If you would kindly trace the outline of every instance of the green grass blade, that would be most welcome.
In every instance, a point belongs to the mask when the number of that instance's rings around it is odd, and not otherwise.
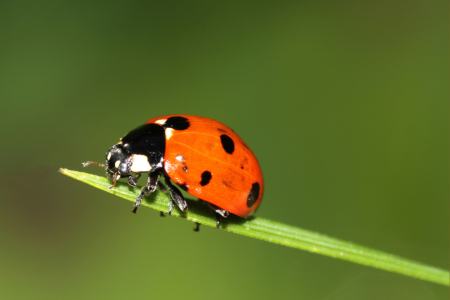
[[[409,276],[449,286],[449,272],[441,269],[364,247],[306,230],[257,217],[253,217],[246,220],[235,216],[221,220],[221,229],[270,242],[325,255]],[[117,183],[116,187],[110,190],[110,183],[107,178],[81,172],[73,171],[61,168],[59,172],[115,195],[134,202],[140,190],[140,187],[132,187],[125,183]],[[175,208],[172,215],[181,217],[215,228],[216,220],[210,209],[202,203],[191,199],[187,199],[189,210],[184,213]],[[151,195],[146,197],[141,206],[146,206],[164,212],[168,210],[169,200],[168,194],[160,191],[156,191]]]

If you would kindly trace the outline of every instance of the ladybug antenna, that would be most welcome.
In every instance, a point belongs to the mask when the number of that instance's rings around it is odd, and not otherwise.
[[[97,166],[105,167],[105,164],[101,164],[96,162],[87,161],[89,162],[85,162],[81,164],[85,167],[86,167],[92,164],[99,165]]]
[[[110,189],[114,188],[116,184],[118,179],[120,179],[120,175],[116,173],[115,175],[114,173],[113,180],[113,185],[108,188]]]

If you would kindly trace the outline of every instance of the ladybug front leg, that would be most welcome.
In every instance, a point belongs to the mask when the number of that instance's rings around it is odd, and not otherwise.
[[[166,175],[168,174],[163,174],[164,178],[167,188],[168,188],[171,199],[169,210],[167,213],[170,215],[173,209],[175,203],[178,207],[179,207],[181,211],[185,212],[188,208],[187,203],[180,191],[171,183],[170,178]]]
[[[141,175],[141,173],[137,173],[135,177],[134,177],[131,175],[129,175],[128,180],[128,184],[131,186],[135,187],[137,185],[137,181],[138,181]]]
[[[141,191],[137,199],[136,200],[134,205],[135,207],[132,212],[136,214],[137,209],[140,205],[143,199],[143,197],[148,195],[155,191],[156,188],[158,184],[159,178],[159,172],[155,172],[157,173],[150,173],[148,177],[146,186],[142,187]],[[139,177],[137,175],[136,177],[136,182]],[[129,182],[130,184],[130,180],[129,178]]]

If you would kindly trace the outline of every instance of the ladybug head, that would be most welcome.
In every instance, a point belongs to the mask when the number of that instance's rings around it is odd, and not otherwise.
[[[102,164],[95,162],[90,161],[83,163],[84,168],[85,167],[92,164],[98,165],[105,168],[108,177],[113,183],[110,189],[114,187],[118,179],[122,176],[131,176],[133,161],[132,155],[130,155],[127,151],[123,149],[122,145],[116,144],[107,151],[106,156],[106,163]]]
[[[107,173],[108,177],[114,182],[122,176],[126,176],[130,175],[131,169],[133,162],[130,154],[119,145],[116,144],[107,151],[106,156],[106,162],[105,166]]]
[[[95,162],[90,161],[83,163],[84,168],[85,167],[92,164],[98,165],[105,168],[108,178],[114,183],[110,188],[114,187],[118,179],[122,177],[128,177],[132,179],[132,172],[137,174],[144,172],[149,172],[152,170],[152,166],[150,165],[148,156],[139,154],[133,154],[127,149],[126,144],[124,147],[121,141],[119,143],[113,146],[107,151],[106,156],[106,163],[102,164]]]

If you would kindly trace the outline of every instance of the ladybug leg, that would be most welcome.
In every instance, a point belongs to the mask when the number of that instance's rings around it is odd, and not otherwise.
[[[147,185],[144,187],[146,188],[144,192],[146,196],[154,192],[155,191],[159,181],[160,174],[159,173],[155,173],[153,174],[149,174],[148,180],[147,181]]]
[[[137,173],[135,177],[134,176],[134,179],[132,175],[129,175],[128,180],[128,184],[131,186],[135,187],[137,185],[137,181],[138,181],[141,175],[141,173]]]
[[[200,224],[201,223],[196,222],[196,226],[193,230],[196,232],[199,232]]]
[[[169,215],[170,217],[172,210],[173,212],[173,209],[175,205],[174,201],[172,200],[170,200],[169,206],[169,210],[167,212]]]
[[[220,213],[219,215],[216,211],[215,215],[216,217],[216,228],[219,229],[220,227]]]
[[[162,181],[158,181],[157,186],[160,191],[164,192],[166,191],[166,187],[164,186],[165,185],[160,182]],[[160,217],[165,217],[165,215],[161,210],[160,213]]]
[[[148,178],[147,181],[147,185],[143,187],[142,188],[140,193],[134,204],[135,207],[132,212],[136,214],[137,209],[141,204],[143,197],[148,195],[155,191],[159,178],[159,173],[150,173]],[[138,175],[137,178],[139,178]]]
[[[222,209],[212,204],[208,203],[208,204],[213,211],[215,212],[216,220],[217,220],[216,224],[216,228],[219,229],[220,227],[220,217],[227,218],[229,215],[229,211]]]
[[[215,210],[216,220],[217,220],[216,224],[216,228],[219,229],[220,227],[220,217],[227,218],[229,214],[229,212],[225,210],[221,209],[217,209],[219,210]]]
[[[179,189],[174,186],[171,182],[169,177],[165,174],[163,175],[164,179],[171,198],[170,207],[168,212],[169,216],[173,209],[175,203],[178,206],[182,212],[186,211],[188,208],[187,203],[183,196],[179,190]]]

